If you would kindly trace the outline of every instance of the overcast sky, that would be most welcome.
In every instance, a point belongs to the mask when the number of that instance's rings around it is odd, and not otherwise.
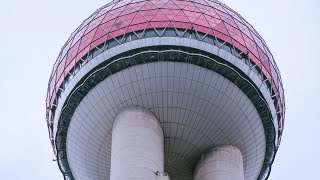
[[[69,36],[81,22],[97,9],[109,1],[97,0],[0,0],[0,107],[0,179],[7,180],[56,180],[63,179],[56,162],[51,161],[55,158],[49,141],[45,119],[45,103],[47,84],[52,67],[61,48]],[[267,43],[276,60],[282,75],[284,84],[287,110],[285,128],[281,145],[272,168],[270,180],[288,179],[293,180],[313,180],[319,178],[320,164],[320,88],[319,73],[320,61],[319,57],[320,51],[320,0],[220,0],[239,13],[250,23],[254,26]]]

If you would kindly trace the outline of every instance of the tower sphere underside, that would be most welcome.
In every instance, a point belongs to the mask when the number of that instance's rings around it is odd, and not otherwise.
[[[145,107],[157,118],[163,131],[164,141],[164,170],[170,174],[170,180],[193,179],[194,170],[201,156],[219,145],[230,145],[239,149],[243,158],[244,179],[248,180],[268,178],[275,155],[280,144],[285,114],[285,104],[283,88],[279,70],[265,42],[252,26],[237,13],[222,3],[214,0],[120,0],[113,1],[98,9],[75,30],[63,47],[54,66],[49,82],[46,104],[46,115],[50,139],[61,171],[66,179],[109,179],[111,164],[111,150],[113,122],[118,113],[125,108],[133,105]]]

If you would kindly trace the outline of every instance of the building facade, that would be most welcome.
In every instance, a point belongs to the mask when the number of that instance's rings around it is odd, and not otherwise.
[[[272,55],[265,42],[252,26],[237,13],[218,0],[115,0],[97,10],[74,31],[63,47],[54,66],[49,82],[46,106],[47,121],[50,139],[61,171],[65,179],[110,179],[114,180],[131,179],[209,180],[240,179],[252,180],[268,178],[275,155],[280,144],[285,114],[285,103],[282,83],[279,71]]]

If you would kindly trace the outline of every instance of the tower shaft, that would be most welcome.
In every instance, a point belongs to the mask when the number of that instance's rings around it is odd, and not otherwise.
[[[194,173],[194,180],[244,180],[243,162],[243,158],[241,153],[239,149],[233,146],[229,145],[222,145],[224,146],[219,146],[210,151],[211,152],[204,153],[199,161]]]
[[[162,129],[160,124],[156,117],[148,109],[138,106],[129,106],[118,113],[114,122],[112,135],[111,168],[111,172],[110,179],[113,180],[137,179],[154,180],[158,180],[158,176],[164,171],[164,138]]]

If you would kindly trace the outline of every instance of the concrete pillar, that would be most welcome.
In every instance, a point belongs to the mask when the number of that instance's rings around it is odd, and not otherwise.
[[[219,146],[204,154],[202,156],[198,163],[194,172],[194,180],[244,180],[243,159],[242,155],[239,149],[233,146],[229,145],[222,145],[224,146]]]
[[[110,180],[127,180],[131,179],[148,180],[159,180],[159,173],[164,171],[164,135],[160,124],[156,117],[148,109],[138,106],[130,106],[118,112],[113,125],[112,139],[111,156],[111,169]]]

